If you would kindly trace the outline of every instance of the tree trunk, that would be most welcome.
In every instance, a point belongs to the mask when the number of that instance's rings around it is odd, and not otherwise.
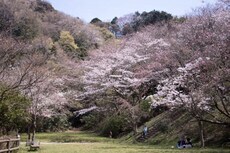
[[[27,131],[28,138],[27,138],[29,142],[31,139],[31,135],[30,131],[31,129],[31,125],[29,125]]]
[[[200,147],[204,148],[205,146],[204,132],[204,130],[203,121],[198,121],[199,128],[200,134],[200,140],[201,144],[200,142]]]
[[[135,136],[137,133],[137,124],[135,122],[133,125],[133,130]]]
[[[36,115],[33,116],[33,120],[32,127],[33,125],[32,132],[32,141],[33,143],[35,139],[36,125]]]

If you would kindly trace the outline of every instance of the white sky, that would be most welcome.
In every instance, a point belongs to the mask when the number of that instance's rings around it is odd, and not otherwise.
[[[172,14],[173,15],[181,16],[191,12],[191,10],[197,7],[207,5],[207,3],[213,4],[218,1],[216,0],[46,0],[48,1],[52,4],[54,8],[65,13],[75,17],[78,17],[87,22],[89,22],[94,18],[96,17],[104,21],[111,21],[115,16],[120,17],[127,14],[133,13],[137,11],[141,13],[144,11],[148,12],[153,10],[164,11]]]

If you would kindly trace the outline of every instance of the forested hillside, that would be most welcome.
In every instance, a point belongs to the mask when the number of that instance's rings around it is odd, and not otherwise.
[[[131,20],[126,17],[113,19],[110,23],[104,23],[96,18],[89,24],[84,23],[81,19],[66,15],[54,9],[48,2],[40,0],[0,0],[0,131],[2,135],[8,134],[12,131],[19,130],[23,132],[38,131],[58,131],[78,127],[89,130],[93,130],[105,136],[111,131],[116,138],[131,132],[138,137],[138,128],[148,121],[156,119],[166,114],[167,118],[176,120],[181,116],[188,115],[187,123],[191,121],[200,126],[192,129],[197,133],[196,142],[201,142],[201,146],[205,145],[206,138],[205,128],[210,132],[219,130],[222,143],[229,141],[230,113],[229,91],[230,87],[229,61],[230,55],[230,0],[220,0],[213,6],[209,5],[203,8],[198,8],[189,15],[178,19],[167,13],[155,11],[139,13],[135,13]],[[156,128],[154,132],[173,132],[173,128],[164,130],[164,122],[158,124],[160,128]],[[215,141],[215,136],[208,140],[210,145]],[[118,30],[123,35],[117,39],[116,34]],[[175,121],[172,120],[164,120],[171,123]],[[181,135],[189,134],[182,131]]]
[[[18,126],[27,128],[27,124],[31,121],[31,129],[35,125],[32,125],[36,118],[47,125],[42,124],[40,129],[49,130],[57,130],[64,126],[68,127],[67,116],[68,109],[64,109],[74,101],[74,94],[71,93],[72,88],[75,94],[82,88],[77,84],[81,84],[78,77],[81,72],[76,66],[86,58],[90,50],[97,48],[105,43],[104,35],[99,28],[85,23],[79,19],[64,14],[55,10],[49,2],[38,0],[0,0],[0,40],[1,52],[0,56],[1,64],[0,77],[1,75],[0,86],[1,103],[0,106],[1,112],[0,126],[3,133],[19,128]],[[56,127],[56,122],[61,125]],[[49,122],[55,122],[50,125]]]

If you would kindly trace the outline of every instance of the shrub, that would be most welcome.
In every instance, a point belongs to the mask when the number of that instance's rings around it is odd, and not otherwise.
[[[97,29],[101,32],[102,36],[104,39],[106,41],[110,39],[115,38],[115,37],[108,29],[104,28],[99,28]]]
[[[30,49],[36,52],[37,53],[43,54],[41,55],[44,56],[44,58],[48,58],[48,55],[56,54],[56,47],[52,39],[50,38],[48,38],[44,36],[42,37],[38,37],[34,39],[33,38],[33,42],[31,42],[31,47]]]
[[[55,53],[56,51],[56,47],[52,39],[50,38],[48,38],[47,41],[47,45],[48,49],[51,53]]]
[[[79,53],[79,48],[76,43],[75,44],[74,38],[70,33],[69,31],[61,31],[60,36],[59,43],[62,47],[67,53],[68,55],[73,57],[77,56],[81,56],[80,51]]]
[[[158,132],[159,131],[163,133],[167,133],[169,129],[169,124],[168,126],[169,121],[160,121],[157,125]]]
[[[74,36],[75,41],[78,45],[80,49],[80,51],[85,52],[85,55],[87,55],[87,50],[89,50],[91,48],[96,48],[101,45],[104,41],[101,34],[94,26],[89,26],[91,27],[88,27],[84,30],[79,32],[79,33]]]
[[[41,118],[43,117],[38,117],[37,126],[37,131],[43,132],[46,131],[56,132],[57,131],[62,131],[67,130],[70,126],[70,124],[69,124],[67,115],[56,115],[56,116]]]
[[[35,19],[37,18],[29,17],[21,17],[17,22],[16,20],[15,26],[14,24],[12,32],[13,36],[23,39],[32,39],[36,37],[38,35],[39,31],[39,26],[38,26],[39,24],[37,20]]]
[[[140,109],[145,112],[148,112],[150,110],[151,102],[150,100],[144,100],[142,101],[141,101],[140,105]]]
[[[120,116],[115,115],[117,116],[113,116],[109,118],[108,118],[102,123],[101,134],[105,136],[109,136],[110,130],[113,134],[113,137],[117,137],[119,134],[123,132],[126,126],[126,119],[125,121],[124,117]]]
[[[86,33],[84,32],[80,32],[79,34],[75,36],[75,42],[79,45],[79,49],[85,51],[91,47],[91,42],[90,42],[88,37]]]
[[[82,117],[81,121],[84,125],[83,128],[88,130],[89,129],[95,129],[96,125],[98,125],[103,118],[101,117],[103,117],[102,114],[95,112],[86,116]]]

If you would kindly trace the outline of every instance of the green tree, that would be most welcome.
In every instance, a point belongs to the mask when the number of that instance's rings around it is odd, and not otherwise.
[[[127,125],[126,125],[127,123],[126,118],[123,116],[115,115],[113,116],[108,118],[104,121],[102,125],[101,134],[105,136],[109,136],[110,130],[112,133],[112,137],[116,137],[125,130]]]
[[[93,24],[97,23],[102,22],[99,18],[95,18],[91,20],[90,23]]]
[[[3,134],[8,134],[8,132],[19,129],[26,125],[27,119],[28,119],[28,115],[27,111],[30,104],[30,100],[29,100],[17,90],[8,90],[1,99],[0,104],[0,132]],[[4,85],[0,85],[0,94],[3,94],[1,93],[6,91],[6,90]]]
[[[114,17],[111,22],[111,24],[117,24],[117,22],[118,18],[116,17]]]

